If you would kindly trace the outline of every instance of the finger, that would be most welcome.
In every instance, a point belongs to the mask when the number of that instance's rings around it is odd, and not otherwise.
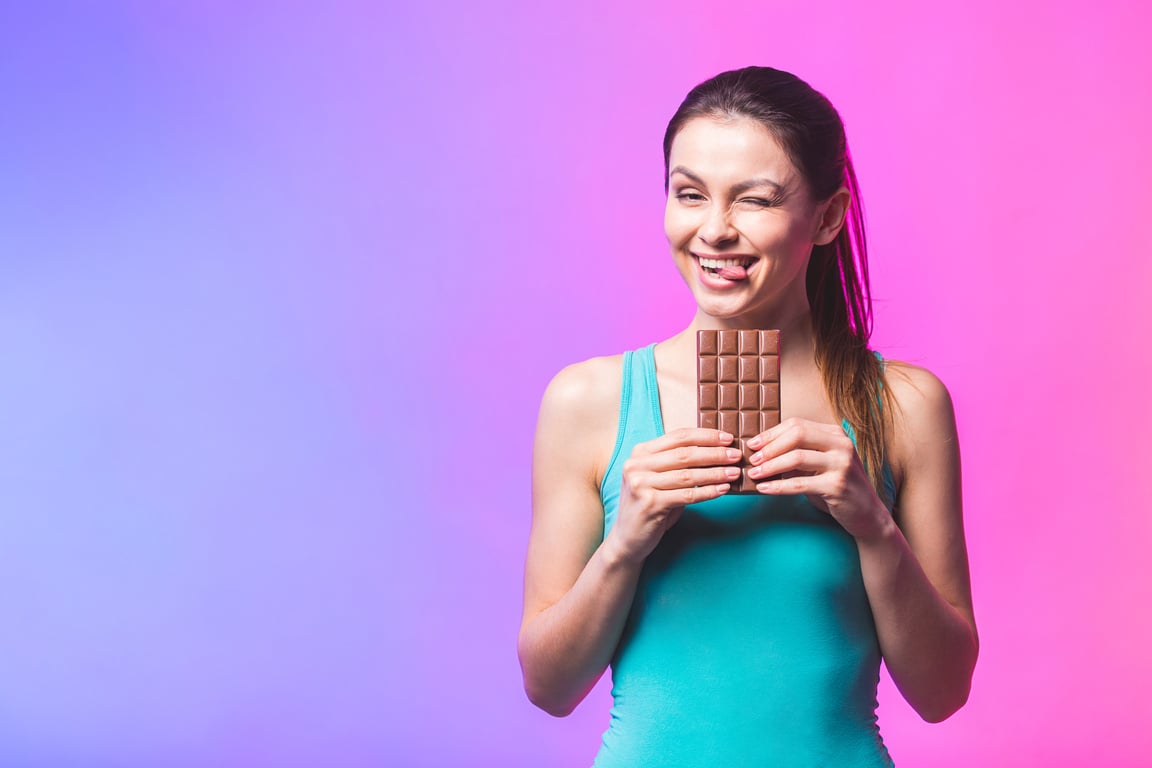
[[[721,446],[731,444],[735,437],[730,433],[710,428],[680,428],[652,440],[639,444],[636,448],[640,448],[649,453],[656,453],[680,446]]]
[[[763,481],[756,485],[757,492],[768,495],[799,495],[820,496],[821,475],[810,475],[808,476],[794,476]]]
[[[643,458],[645,466],[652,471],[659,472],[699,467],[713,467],[734,464],[742,459],[742,453],[738,448],[683,446],[678,446]]]
[[[843,447],[851,442],[843,430],[837,427],[798,419],[790,419],[750,439],[747,444],[755,452],[750,458],[750,463],[757,464],[768,458],[799,448],[826,451]]]
[[[823,423],[797,417],[790,417],[779,424],[753,437],[748,440],[749,447],[755,450],[783,435],[794,432],[801,432],[824,433],[835,436],[844,434],[842,427],[839,425]]]
[[[651,481],[652,487],[658,490],[676,490],[709,485],[726,484],[736,480],[740,477],[741,471],[740,467],[711,467],[707,468],[685,469],[661,473],[654,476]]]
[[[727,493],[731,486],[727,482],[718,484],[708,484],[674,490],[658,491],[659,494],[668,498],[670,505],[680,506],[702,502],[717,498]]]
[[[748,475],[754,479],[765,478],[789,472],[823,473],[832,468],[832,463],[828,453],[804,449],[795,449],[783,454],[772,458],[750,468]]]

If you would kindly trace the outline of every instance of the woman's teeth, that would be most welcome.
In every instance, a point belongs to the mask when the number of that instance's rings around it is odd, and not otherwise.
[[[747,275],[746,268],[753,263],[754,259],[743,258],[721,259],[698,257],[701,267],[710,274],[730,280],[737,280],[744,279]]]
[[[747,259],[715,259],[703,257],[699,257],[700,266],[710,269],[720,269],[726,267],[745,267],[751,264],[751,260]]]

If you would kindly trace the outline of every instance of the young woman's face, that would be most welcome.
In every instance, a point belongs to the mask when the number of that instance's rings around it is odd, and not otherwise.
[[[813,244],[824,239],[823,215],[828,205],[812,201],[808,186],[777,141],[760,124],[748,119],[726,120],[698,117],[686,123],[672,143],[669,161],[669,189],[665,217],[665,230],[674,259],[703,313],[731,325],[769,321],[806,309],[805,273]]]

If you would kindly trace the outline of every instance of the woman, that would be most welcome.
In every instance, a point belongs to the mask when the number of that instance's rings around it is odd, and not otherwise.
[[[543,396],[534,455],[533,512],[519,650],[526,691],[534,704],[557,716],[569,714],[611,664],[614,706],[596,766],[891,766],[876,724],[876,687],[881,657],[908,703],[927,721],[944,720],[965,703],[978,650],[961,517],[959,456],[952,405],[945,387],[926,369],[881,359],[867,348],[871,317],[861,205],[839,115],[824,97],[790,74],[764,67],[720,74],[691,90],[665,132],[666,232],[674,260],[696,301],[695,316],[684,332],[634,353],[585,361],[560,371]],[[755,495],[725,495],[740,473],[732,434],[696,427],[696,331],[728,328],[780,329],[783,422],[750,440]]]

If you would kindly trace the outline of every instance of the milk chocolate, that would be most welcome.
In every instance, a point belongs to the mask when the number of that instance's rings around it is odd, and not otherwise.
[[[697,332],[698,367],[698,425],[703,427],[723,430],[736,436],[732,445],[744,453],[740,465],[743,471],[740,480],[733,483],[729,493],[756,493],[756,481],[748,477],[748,458],[754,452],[746,447],[746,440],[780,423],[780,383],[779,368],[780,332],[776,330],[713,330]]]

